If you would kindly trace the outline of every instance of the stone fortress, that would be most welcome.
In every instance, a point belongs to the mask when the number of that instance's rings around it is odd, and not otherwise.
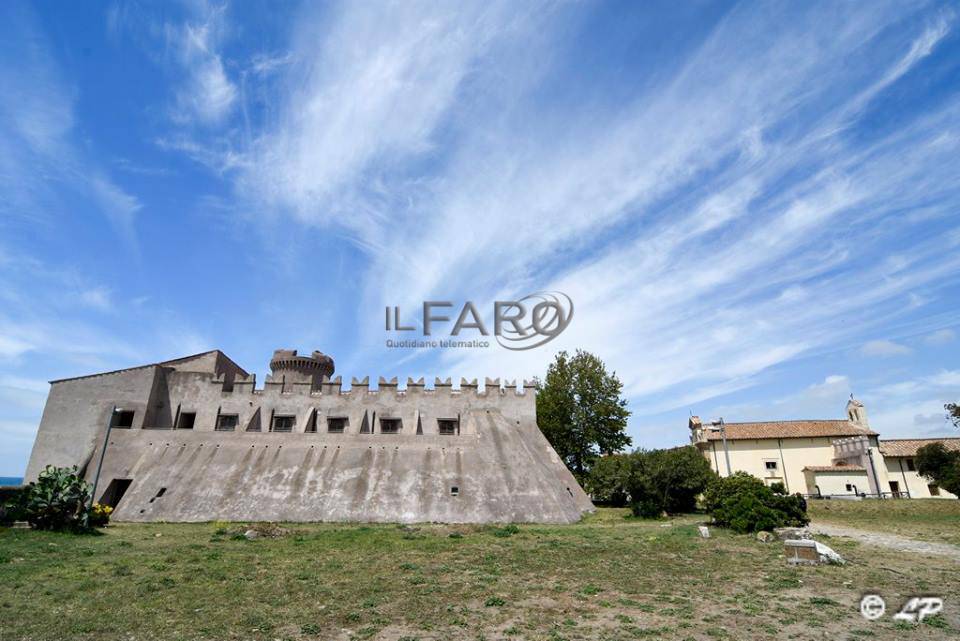
[[[52,382],[24,481],[34,481],[45,465],[78,466],[90,482],[95,476],[108,426],[110,430],[96,495],[98,501],[115,506],[115,521],[313,521],[482,523],[503,522],[572,523],[594,506],[537,427],[535,396],[530,382],[520,388],[488,379],[483,389],[465,379],[456,390],[448,379],[428,389],[421,378],[400,389],[395,378],[371,389],[367,378],[353,381],[349,390],[344,390],[331,358],[319,352],[304,357],[293,350],[276,350],[264,385],[218,350],[167,361]]]

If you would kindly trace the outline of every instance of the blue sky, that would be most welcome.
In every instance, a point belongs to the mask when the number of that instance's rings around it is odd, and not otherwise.
[[[42,3],[0,4],[0,475],[24,470],[50,380],[220,348],[263,380],[274,347],[330,352],[342,375],[530,378],[542,374],[556,350],[582,347],[601,356],[624,382],[635,444],[650,447],[684,443],[689,413],[732,420],[839,417],[851,391],[866,403],[872,425],[888,437],[951,434],[941,406],[960,397],[960,161],[960,19],[948,3],[433,3]],[[414,310],[425,300],[476,301],[479,307],[540,290],[561,290],[577,304],[574,320],[562,335],[540,349],[389,350],[384,345],[383,306]]]

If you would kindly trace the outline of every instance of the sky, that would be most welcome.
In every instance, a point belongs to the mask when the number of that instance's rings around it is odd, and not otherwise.
[[[51,380],[220,349],[263,381],[273,349],[323,350],[343,376],[531,379],[542,375],[558,350],[585,349],[599,356],[623,383],[634,447],[661,447],[687,443],[689,414],[729,421],[842,417],[850,393],[865,402],[871,426],[887,438],[960,435],[944,418],[943,403],[960,399],[960,15],[947,2],[440,2],[152,2],[70,3],[0,2],[0,475],[23,474]],[[384,320],[385,306],[400,306],[403,321],[415,324],[424,300],[472,301],[489,322],[495,302],[542,291],[563,291],[576,306],[567,330],[539,348],[387,348]]]

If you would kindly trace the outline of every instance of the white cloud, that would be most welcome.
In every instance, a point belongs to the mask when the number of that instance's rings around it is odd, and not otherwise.
[[[924,338],[924,342],[929,345],[936,345],[934,346],[944,345],[952,342],[956,339],[956,335],[954,331],[950,329],[941,329],[929,334]]]
[[[110,310],[112,307],[111,292],[105,287],[101,286],[82,291],[80,294],[80,300],[86,305],[104,311]]]
[[[913,351],[907,346],[888,340],[881,339],[869,341],[860,348],[860,353],[865,356],[872,357],[890,357],[908,355]]]

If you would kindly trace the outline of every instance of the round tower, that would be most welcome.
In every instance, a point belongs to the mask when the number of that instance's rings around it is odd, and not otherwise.
[[[296,350],[275,350],[270,363],[273,381],[281,380],[287,383],[310,383],[314,389],[319,387],[323,377],[332,377],[334,370],[334,363],[333,358],[319,351],[315,351],[309,356],[298,355]]]

